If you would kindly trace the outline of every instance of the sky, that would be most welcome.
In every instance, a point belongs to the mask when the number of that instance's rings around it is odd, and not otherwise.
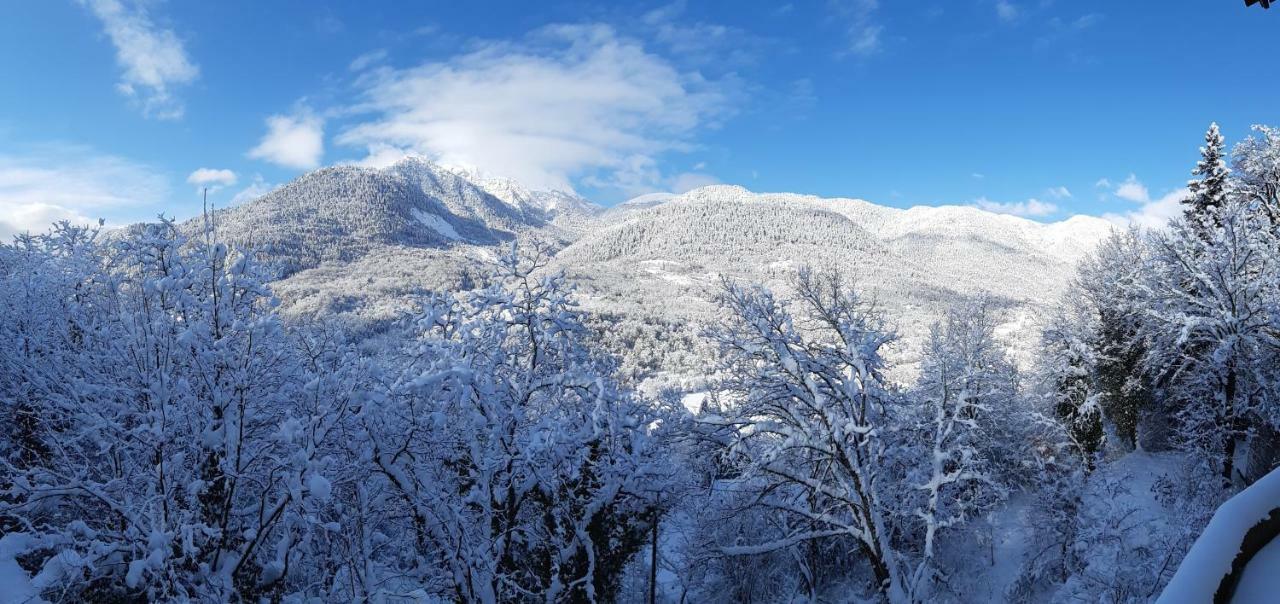
[[[1274,59],[1280,12],[1232,1],[949,0],[687,1],[640,3],[432,1],[398,2],[86,0],[7,1],[0,9],[0,237],[62,219],[123,224],[164,214],[182,219],[199,213],[203,188],[216,208],[243,203],[315,168],[339,163],[381,167],[411,154],[518,180],[534,188],[570,189],[606,206],[646,193],[730,182],[757,191],[784,191],[863,199],[890,206],[961,204],[1048,221],[1083,213],[1153,225],[1173,212],[1209,123],[1216,120],[1232,145],[1256,123],[1280,124],[1280,63]]]

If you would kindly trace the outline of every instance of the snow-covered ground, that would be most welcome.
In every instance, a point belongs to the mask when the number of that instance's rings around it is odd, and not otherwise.
[[[25,548],[27,538],[25,534],[11,534],[0,538],[0,604],[12,604],[41,602],[36,591],[32,586],[29,577],[14,559],[15,554]]]

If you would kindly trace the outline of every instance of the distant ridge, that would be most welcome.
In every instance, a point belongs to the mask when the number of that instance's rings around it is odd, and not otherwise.
[[[326,167],[304,175],[286,185],[248,203],[216,212],[220,235],[232,242],[266,252],[278,261],[286,275],[330,261],[353,262],[381,245],[444,249],[460,244],[493,245],[528,233],[562,245],[571,236],[553,223],[555,216],[574,212],[576,208],[506,201],[460,175],[421,158],[411,157],[381,169],[347,166]],[[186,223],[189,229],[198,229],[199,219]]]
[[[515,240],[536,241],[553,254],[552,266],[578,279],[583,309],[632,324],[664,323],[692,338],[702,322],[714,316],[710,300],[721,276],[783,288],[802,265],[840,270],[881,307],[903,336],[903,354],[909,362],[931,323],[958,297],[989,292],[1007,307],[1003,335],[1019,357],[1030,358],[1038,316],[1065,291],[1077,262],[1114,229],[1101,218],[1078,216],[1054,223],[1042,223],[965,206],[890,208],[863,200],[784,193],[756,193],[736,185],[711,185],[677,195],[661,193],[641,196],[606,210],[570,192],[532,190],[515,181],[441,166],[421,158],[408,158],[382,169],[342,166],[313,171],[252,202],[216,213],[221,238],[251,247],[281,268],[276,290],[289,312],[387,319],[412,306],[416,291],[464,286],[495,255],[492,246]],[[668,358],[650,363],[676,373],[689,369]],[[193,219],[185,227],[194,231],[201,223]]]

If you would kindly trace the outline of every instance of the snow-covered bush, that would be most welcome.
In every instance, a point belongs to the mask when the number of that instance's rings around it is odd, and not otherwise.
[[[5,315],[17,321],[16,346],[5,346],[7,363],[18,365],[19,391],[5,387],[6,411],[30,415],[36,426],[29,454],[5,460],[7,512],[22,516],[21,528],[31,534],[40,564],[35,584],[74,597],[145,596],[156,600],[282,594],[291,590],[289,572],[320,527],[314,514],[330,497],[325,461],[315,455],[344,409],[342,401],[318,396],[272,311],[272,301],[252,260],[211,240],[188,242],[166,221],[106,250],[96,249],[81,230],[62,228],[26,250],[40,258],[10,276],[29,280],[49,289],[35,289],[45,313],[38,329],[22,324],[23,308],[7,300]]]

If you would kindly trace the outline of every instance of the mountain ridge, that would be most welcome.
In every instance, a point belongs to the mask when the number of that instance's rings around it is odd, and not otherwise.
[[[259,199],[216,213],[220,234],[230,242],[252,246],[282,267],[276,287],[287,314],[318,316],[340,314],[359,322],[383,324],[411,309],[419,292],[459,287],[484,270],[497,245],[518,241],[535,242],[551,256],[549,269],[564,271],[578,281],[583,309],[634,326],[663,324],[692,341],[700,324],[715,318],[711,297],[721,277],[756,282],[784,290],[802,265],[842,271],[886,312],[903,334],[908,365],[929,327],[959,295],[993,294],[1006,308],[1005,334],[1015,355],[1026,359],[1035,343],[1028,326],[1065,290],[1076,263],[1115,227],[1103,219],[1080,215],[1048,224],[965,206],[887,207],[857,198],[830,198],[794,193],[756,193],[737,185],[708,185],[678,195],[651,194],[605,209],[571,193],[533,191],[512,180],[481,177],[409,157],[382,169],[342,166],[313,171]],[[654,374],[696,374],[681,351],[654,351],[642,364]],[[618,351],[637,357],[643,345]]]

